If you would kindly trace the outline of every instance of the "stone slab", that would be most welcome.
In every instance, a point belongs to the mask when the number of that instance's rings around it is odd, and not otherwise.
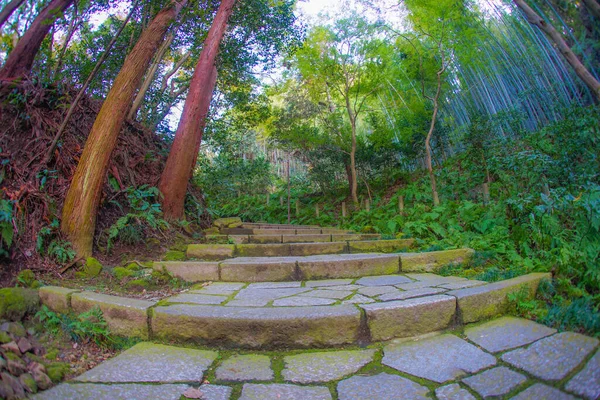
[[[527,389],[522,392],[511,398],[513,400],[576,400],[576,398],[563,392],[558,389],[540,383],[536,383]]]
[[[507,311],[509,306],[508,295],[522,290],[526,290],[529,298],[533,298],[542,279],[550,278],[550,273],[532,273],[515,278],[475,287],[451,291],[446,293],[457,298],[459,308],[463,323],[470,323],[479,321],[503,314]]]
[[[305,286],[308,287],[319,287],[332,286],[347,285],[352,283],[354,279],[332,279],[330,280],[305,281]]]
[[[331,243],[293,243],[289,244],[290,254],[292,256],[306,256],[313,255],[336,254],[341,254],[346,252],[346,242],[333,242]]]
[[[397,287],[391,286],[371,286],[369,287],[363,287],[359,289],[358,290],[358,294],[359,293],[366,296],[377,296],[388,293],[397,293],[398,291]]]
[[[253,234],[258,235],[262,235],[266,234],[273,235],[295,235],[296,233],[296,229],[273,228],[265,229],[255,229],[257,228],[253,229]],[[320,230],[319,232],[315,232],[319,234],[320,234]]]
[[[388,275],[386,276],[380,276],[364,277],[356,281],[356,284],[366,286],[388,286],[395,285],[403,283],[408,283],[413,282],[405,276],[401,275]]]
[[[445,292],[447,290],[440,288],[436,288],[426,287],[422,288],[413,290],[391,293],[387,293],[379,296],[379,300],[383,301],[400,300],[404,300],[419,297],[428,296]]]
[[[239,347],[256,348],[262,347],[269,348],[284,346],[293,347],[308,347],[331,346],[354,343],[358,340],[360,324],[360,311],[351,305],[275,308],[228,307],[218,306],[196,306],[180,304],[153,309],[152,328],[154,335],[160,339],[176,340],[188,342],[216,344],[226,344]]]
[[[525,348],[517,349],[502,355],[502,360],[539,378],[549,381],[554,381],[563,379],[579,365],[598,345],[598,339],[571,332],[563,332],[540,340]]]
[[[183,348],[143,342],[138,344],[114,358],[103,363],[79,376],[75,380],[85,382],[115,383],[138,382],[170,383],[185,382],[201,382],[204,373],[217,357],[217,352]]]
[[[352,254],[330,255],[311,256],[303,257],[298,259],[298,266],[304,279],[356,278],[368,275],[380,275],[397,273],[399,268],[398,256],[383,254],[373,253],[371,254]]]
[[[188,282],[212,281],[219,280],[219,266],[218,262],[195,262],[191,261],[185,262],[164,262],[154,262],[153,267],[156,270],[161,270],[165,269],[174,276]]]
[[[208,260],[213,261],[218,260],[222,260],[233,257],[235,249],[235,245],[221,244],[191,244],[187,246],[186,254],[187,258],[192,259]]]
[[[457,282],[446,283],[438,285],[437,284],[438,287],[450,290],[455,290],[472,287],[488,284],[488,282],[476,280],[465,280],[467,281]]]
[[[439,400],[476,400],[475,396],[474,396],[467,390],[463,388],[459,385],[455,383],[437,388],[435,391],[436,398]]]
[[[465,333],[468,339],[490,352],[495,353],[526,345],[545,337],[556,333],[556,330],[526,319],[511,317],[504,317],[476,326],[466,326]]]
[[[396,338],[409,337],[446,329],[453,323],[456,310],[456,303],[453,297],[442,295],[431,296],[406,300],[367,304],[359,306],[366,312],[367,322],[373,341],[381,341]]]
[[[80,290],[53,286],[46,286],[39,288],[38,292],[41,302],[51,310],[58,313],[67,314],[70,310],[70,299],[72,294],[75,293],[80,292]]]
[[[220,381],[269,381],[274,379],[274,374],[271,368],[271,362],[269,357],[264,355],[236,355],[224,360],[216,370],[216,378]]]
[[[355,376],[340,382],[337,387],[338,395],[340,400],[379,400],[402,399],[429,399],[428,395],[429,389],[404,377],[383,373],[380,374],[372,376]]]
[[[475,346],[453,335],[447,334],[398,344],[389,344],[384,347],[384,353],[383,364],[405,373],[439,383],[455,380],[467,374],[472,374],[489,367],[496,365],[496,359],[491,355],[484,352]]]
[[[249,235],[248,238],[248,243],[264,244],[275,243],[282,243],[282,235],[268,234],[266,235]]]
[[[324,289],[318,289],[307,292],[299,295],[305,297],[313,297],[329,299],[337,299],[341,300],[353,294],[352,291],[328,290]]]
[[[331,234],[331,238],[332,242],[345,241],[355,241],[366,240],[361,237],[364,235],[358,234],[345,234],[333,233],[335,234]]]
[[[587,399],[592,400],[600,398],[600,351],[598,351],[588,362],[585,367],[570,380],[565,387],[565,389]]]
[[[285,369],[281,372],[284,380],[296,383],[301,383],[305,384],[309,383],[334,381],[356,372],[364,366],[373,361],[375,350],[356,350],[352,351],[313,352],[284,357]]]
[[[307,243],[314,242],[312,243],[321,242],[332,242],[331,235],[327,234],[303,234],[299,235],[282,235],[282,243]]]
[[[431,252],[417,253],[400,253],[401,263],[401,272],[436,272],[445,265],[452,264],[461,264],[468,261],[475,252],[471,249],[456,249],[452,250],[436,251]]]
[[[139,384],[114,384],[110,385],[100,384],[72,383],[63,383],[49,390],[41,392],[31,397],[36,400],[145,400],[150,399],[173,400],[179,400],[189,386],[180,384],[151,385]],[[230,397],[203,397],[203,399],[210,400],[225,400]]]
[[[285,298],[278,299],[273,301],[273,306],[278,307],[288,307],[311,306],[321,306],[330,305],[336,303],[336,299],[321,298],[311,297],[294,296]]]
[[[290,257],[270,257],[253,258],[241,257],[225,261],[220,264],[220,276],[222,281],[237,281],[254,282],[277,281],[291,281],[296,280],[296,261]]]
[[[256,283],[252,283],[247,286],[246,289],[270,289],[291,288],[299,288],[302,286],[302,282],[258,282]]]
[[[242,283],[216,282],[214,282],[199,288],[192,288],[189,293],[210,294],[215,295],[219,295],[219,294],[228,296],[233,293],[243,288],[247,284]]]
[[[88,311],[97,306],[100,308],[112,334],[121,335],[131,337],[138,337],[143,339],[147,339],[149,335],[148,326],[148,309],[153,306],[156,302],[121,297],[90,292],[81,292],[72,294],[71,299],[71,305],[74,312],[78,314]]]
[[[228,297],[221,295],[211,295],[191,293],[181,293],[181,294],[167,298],[166,301],[170,303],[189,303],[196,304],[215,305],[219,305],[223,303]]]
[[[225,235],[225,239],[228,239],[232,241],[233,243],[238,244],[246,244],[250,242],[249,237],[249,235]]]
[[[332,398],[329,389],[325,387],[316,387],[300,386],[288,384],[244,384],[239,400],[279,400],[331,400]]]
[[[356,294],[350,298],[346,300],[342,301],[342,304],[366,304],[373,303],[376,301],[370,298],[359,294]]]
[[[290,256],[290,244],[285,244],[278,243],[276,244],[247,244],[237,245],[235,252],[236,256],[243,257],[283,257]]]
[[[361,241],[350,241],[348,245],[350,253],[365,253],[369,252],[388,253],[396,252],[402,250],[406,250],[413,246],[415,241],[414,239],[394,239],[392,240],[383,240]]]
[[[476,375],[463,379],[463,382],[479,394],[484,398],[506,395],[514,389],[527,381],[527,377],[504,366],[500,366],[485,371]]]

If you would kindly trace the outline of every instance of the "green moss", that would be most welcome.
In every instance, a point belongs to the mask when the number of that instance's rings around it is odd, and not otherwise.
[[[55,383],[59,382],[63,379],[65,375],[69,373],[70,367],[68,363],[56,362],[51,364],[46,367],[48,377]]]
[[[0,319],[6,319],[14,321],[20,321],[25,315],[35,313],[37,310],[40,302],[38,294],[36,290],[21,288],[5,288],[0,290]]]
[[[101,272],[103,268],[102,264],[96,259],[92,257],[88,257],[82,271],[84,276],[88,278],[93,278],[99,275]]]
[[[127,288],[138,291],[142,291],[143,289],[148,288],[150,284],[147,280],[141,279],[137,279],[129,282],[126,285]]]
[[[113,269],[113,273],[117,279],[122,280],[123,278],[130,277],[135,275],[135,271],[130,270],[126,268],[120,267],[116,267]]]
[[[27,373],[20,376],[19,379],[20,382],[28,392],[32,393],[36,393],[38,389],[36,383],[31,374]]]
[[[169,250],[165,255],[163,258],[163,261],[183,261],[187,258],[186,257],[185,253],[182,251]]]
[[[130,271],[139,271],[141,268],[137,263],[133,262],[128,264],[127,264],[124,268]]]
[[[59,354],[59,350],[57,349],[51,349],[47,351],[47,352],[44,356],[45,358],[49,360],[53,360],[57,358]]]
[[[19,273],[17,277],[17,281],[19,285],[28,288],[38,288],[41,286],[40,282],[35,279],[35,275],[32,270],[28,269],[25,269]]]

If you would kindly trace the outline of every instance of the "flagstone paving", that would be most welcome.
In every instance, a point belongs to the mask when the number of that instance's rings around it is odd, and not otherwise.
[[[455,331],[374,344],[362,349],[355,346],[343,349],[277,352],[244,352],[239,354],[228,351],[193,349],[143,342],[69,382],[33,396],[37,400],[90,399],[179,399],[191,387],[199,387],[203,400],[272,399],[324,400],[457,399],[477,399],[484,398],[552,400],[573,399],[591,400],[600,397],[600,353],[598,339],[570,332],[557,333],[553,330],[524,319],[505,317]]]

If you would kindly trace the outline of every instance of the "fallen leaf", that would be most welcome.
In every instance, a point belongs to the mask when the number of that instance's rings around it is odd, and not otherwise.
[[[183,394],[183,396],[190,399],[203,399],[204,397],[203,393],[198,389],[197,388],[189,387]]]

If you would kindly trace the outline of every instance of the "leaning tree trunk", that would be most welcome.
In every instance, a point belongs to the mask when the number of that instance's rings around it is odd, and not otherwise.
[[[539,28],[552,40],[579,77],[589,88],[595,97],[596,101],[600,101],[600,82],[590,72],[578,58],[558,31],[540,16],[523,0],[514,0],[514,2],[523,12],[529,22]],[[593,4],[591,0],[589,4]]]
[[[176,18],[187,1],[175,1],[159,12],[142,34],[131,52],[127,57],[108,94],[96,119],[89,135],[67,195],[63,209],[61,229],[67,235],[79,257],[91,255],[98,206],[102,195],[102,187],[111,155],[116,145],[119,134],[136,91],[141,84],[144,74],[171,24]]]
[[[583,0],[583,2],[594,16],[596,18],[600,20],[600,3],[596,0]]]
[[[192,175],[199,151],[204,128],[217,76],[215,62],[223,36],[227,27],[227,22],[233,11],[236,0],[223,0],[220,5],[204,43],[204,46],[191,81],[189,91],[171,150],[166,165],[159,182],[159,188],[163,195],[162,208],[166,219],[181,219],[184,215],[184,205],[188,182]]]
[[[0,30],[4,24],[10,17],[14,11],[20,7],[20,5],[26,0],[11,0],[0,12]]]
[[[20,78],[29,74],[33,65],[36,56],[44,39],[49,32],[53,24],[73,2],[73,0],[52,0],[39,14],[11,52],[6,62],[0,71],[0,80],[10,80]]]

